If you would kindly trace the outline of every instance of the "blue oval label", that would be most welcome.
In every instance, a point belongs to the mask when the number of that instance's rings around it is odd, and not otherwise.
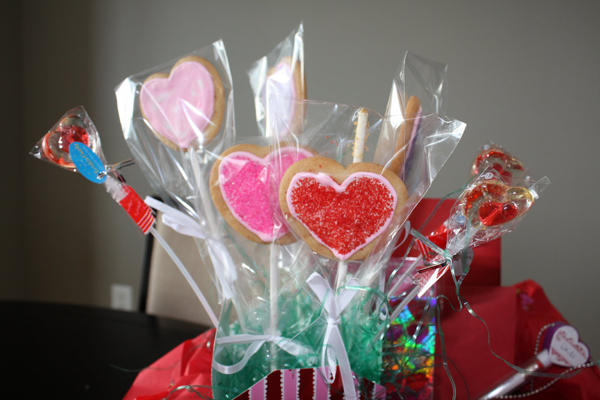
[[[102,161],[89,147],[82,143],[78,142],[72,142],[69,147],[69,154],[77,170],[87,179],[95,183],[102,184],[106,179],[106,169],[104,164]]]

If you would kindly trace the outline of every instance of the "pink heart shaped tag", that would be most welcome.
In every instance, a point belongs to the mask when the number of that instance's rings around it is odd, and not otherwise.
[[[546,347],[548,348],[550,360],[553,364],[565,367],[573,367],[581,365],[587,362],[589,358],[589,349],[584,343],[579,341],[579,333],[574,327],[567,325],[561,325],[556,328],[551,328],[547,334],[551,335],[551,341],[545,340]]]

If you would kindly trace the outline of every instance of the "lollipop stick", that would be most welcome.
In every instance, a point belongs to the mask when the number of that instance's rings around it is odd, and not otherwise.
[[[368,120],[368,110],[364,109],[359,110],[357,118],[357,125],[355,137],[353,156],[353,163],[362,162],[365,148],[365,143],[367,134]],[[338,264],[336,279],[336,292],[343,286],[345,285],[346,281],[348,262],[344,261],[339,261]]]
[[[198,158],[201,154],[205,154],[202,148],[197,152],[192,149],[189,150],[189,154],[198,194],[195,199],[196,212],[198,213],[203,209],[210,235],[214,237],[218,235],[218,226],[213,211],[211,198],[202,173],[200,167]],[[216,265],[213,260],[213,268],[215,269],[217,278],[220,282],[222,291],[228,286],[226,279],[232,273],[222,265]],[[206,241],[206,246],[211,247],[211,241]],[[223,268],[224,273],[219,272],[219,268]],[[212,248],[213,254],[216,249]]]
[[[279,277],[278,270],[278,260],[279,258],[274,243],[271,248],[270,257],[270,284],[269,288],[270,300],[270,323],[271,335],[275,336],[278,335],[278,281]],[[276,343],[271,342],[270,346],[271,360],[271,370],[276,370],[277,369],[275,353],[276,355]]]
[[[218,319],[209,304],[207,300],[187,269],[173,251],[156,229],[152,225],[150,232],[171,258],[182,274],[200,301],[212,322],[216,328],[218,325]]]
[[[196,198],[196,212],[203,210],[210,233],[213,235],[217,235],[217,224],[213,212],[210,194],[207,192],[208,188],[204,181],[203,175],[200,169],[198,158],[201,155],[197,153],[194,150],[190,149],[189,154],[196,185],[201,203],[199,204]],[[200,152],[205,153],[201,148]]]

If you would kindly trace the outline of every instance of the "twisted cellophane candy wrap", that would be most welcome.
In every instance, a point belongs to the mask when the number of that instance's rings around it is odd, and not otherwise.
[[[303,24],[293,31],[268,54],[255,62],[248,71],[248,74],[254,97],[257,124],[261,135],[270,137],[271,133],[266,120],[270,96],[279,96],[277,100],[285,115],[280,116],[280,125],[291,125],[298,126],[302,124],[303,114],[302,103],[295,103],[290,100],[296,99],[301,100],[306,99],[306,87],[304,69],[304,31]]]
[[[154,217],[151,210],[143,202],[132,188],[124,183],[124,179],[117,170],[121,166],[129,165],[129,160],[109,166],[102,151],[99,135],[95,125],[82,105],[66,112],[38,142],[29,153],[39,159],[73,172],[78,172],[87,179],[98,184],[102,184],[114,200],[119,203],[145,235],[154,223]]]
[[[501,146],[491,143],[482,147],[473,164],[471,171],[474,175],[459,194],[447,220],[426,238],[420,237],[420,246],[425,266],[447,264],[445,268],[426,270],[415,276],[422,287],[423,292],[429,288],[449,270],[458,275],[467,273],[472,255],[472,248],[500,237],[513,231],[550,183],[547,177],[538,180],[532,177],[528,167]]]
[[[37,143],[29,153],[35,157],[71,171],[77,171],[69,153],[69,147],[71,143],[76,142],[82,143],[88,147],[106,164],[106,161],[102,151],[100,139],[96,128],[83,106],[79,106],[67,111]]]
[[[394,81],[385,118],[374,111],[338,104],[310,101],[302,101],[305,112],[304,124],[299,128],[280,122],[279,112],[285,115],[286,110],[273,96],[268,116],[273,132],[273,144],[280,150],[290,148],[318,150],[318,155],[333,160],[347,168],[356,159],[353,150],[359,114],[367,112],[363,162],[379,164],[378,174],[390,169],[403,178],[407,190],[408,200],[375,241],[372,250],[361,260],[347,262],[347,276],[340,285],[335,285],[340,260],[330,256],[325,257],[313,252],[303,237],[294,231],[299,242],[303,243],[298,249],[294,259],[311,260],[312,271],[317,271],[331,287],[337,289],[338,296],[345,291],[355,292],[352,300],[340,315],[339,328],[352,371],[358,376],[383,384],[382,369],[381,331],[389,322],[385,313],[387,301],[384,272],[407,217],[425,194],[437,174],[461,138],[465,124],[442,115],[442,91],[445,74],[445,66],[430,62],[407,53]],[[409,101],[415,95],[422,96],[423,102],[410,105],[415,112],[408,113]],[[332,210],[315,202],[316,210],[328,215]],[[324,310],[320,317],[325,322],[329,321],[330,315]],[[330,344],[317,341],[322,353]],[[275,159],[276,168],[280,168],[280,160]],[[326,358],[336,358],[326,352]],[[287,221],[281,221],[282,226],[287,226]],[[400,158],[400,168],[395,167]],[[337,357],[341,368],[340,353]],[[314,335],[320,339],[324,335]],[[333,289],[330,295],[336,296]]]
[[[495,168],[488,168],[473,180],[461,195],[453,207],[447,224],[448,228],[448,243],[446,249],[450,255],[454,255],[466,247],[475,247],[513,231],[543,191],[550,183],[546,177],[539,180],[535,180],[529,177],[522,179],[513,178],[508,181]]]
[[[231,146],[235,137],[232,81],[226,51],[222,40],[148,70],[128,77],[115,89],[120,119],[125,140],[134,158],[156,193],[166,204],[183,212],[191,218],[193,226],[180,226],[180,232],[195,236],[204,267],[214,281],[216,290],[207,294],[214,303],[231,296],[225,277],[236,272],[227,268],[230,264],[226,258],[220,258],[223,253],[219,239],[225,233],[217,221],[206,183],[213,162],[223,150]]]

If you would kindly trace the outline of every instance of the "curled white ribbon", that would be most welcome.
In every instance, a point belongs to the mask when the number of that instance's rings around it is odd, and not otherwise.
[[[330,385],[334,382],[336,373],[336,366],[339,364],[345,396],[349,400],[356,400],[357,398],[352,372],[349,360],[339,328],[340,318],[341,314],[351,301],[357,292],[355,290],[347,289],[342,290],[337,297],[335,295],[329,284],[322,276],[315,272],[308,278],[307,283],[322,303],[324,309],[327,313],[327,327],[324,339],[323,348],[321,356],[321,368],[325,370],[323,374]],[[358,282],[352,278],[348,283],[348,286],[357,286]],[[326,365],[329,367],[330,376],[325,369]]]
[[[224,298],[228,299],[232,298],[232,291],[223,271],[228,271],[234,281],[236,277],[235,265],[229,253],[221,241],[213,237],[195,220],[182,212],[159,201],[151,197],[146,197],[145,201],[149,206],[162,212],[163,213],[162,222],[179,233],[188,236],[206,240],[210,258],[215,268],[214,269],[222,288],[222,293]]]
[[[247,364],[252,356],[266,343],[272,343],[276,345],[282,350],[296,357],[310,354],[310,350],[298,342],[291,339],[284,338],[276,335],[262,335],[240,334],[231,336],[217,338],[214,343],[220,346],[213,358],[213,369],[223,374],[234,374],[242,370]],[[235,344],[247,344],[250,343],[243,358],[236,364],[229,366],[224,365],[216,361],[216,357],[225,346]]]

